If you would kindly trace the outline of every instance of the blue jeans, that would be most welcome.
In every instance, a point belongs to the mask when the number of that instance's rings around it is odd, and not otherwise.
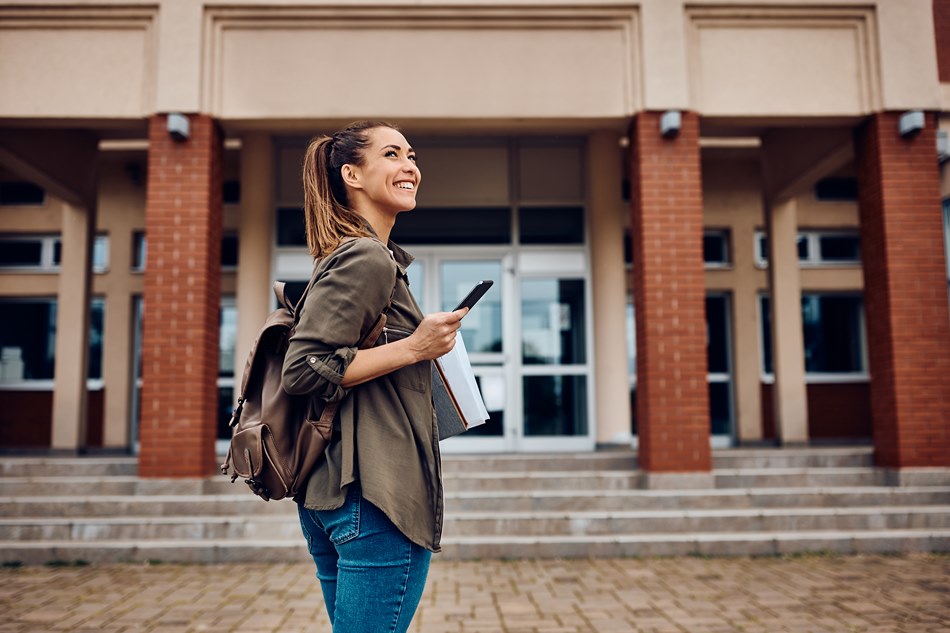
[[[422,596],[432,553],[407,539],[377,507],[362,498],[358,484],[352,484],[343,507],[333,510],[310,510],[299,504],[298,509],[302,530],[315,563],[333,633],[406,633]]]

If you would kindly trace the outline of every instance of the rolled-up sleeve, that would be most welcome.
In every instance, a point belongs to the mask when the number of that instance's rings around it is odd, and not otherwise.
[[[297,326],[290,340],[283,367],[282,384],[285,391],[297,395],[309,394],[327,401],[338,401],[346,395],[347,390],[340,386],[347,368],[356,354],[359,342],[388,304],[396,278],[396,265],[386,246],[371,238],[360,238],[338,248],[322,266],[323,270],[304,301]]]

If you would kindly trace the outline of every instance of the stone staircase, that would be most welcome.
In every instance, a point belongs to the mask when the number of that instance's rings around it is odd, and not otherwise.
[[[632,451],[609,451],[585,454],[445,456],[446,509],[443,559],[695,555],[768,555],[814,551],[871,552],[950,551],[950,469],[916,471],[900,485],[892,485],[893,473],[872,467],[871,447],[784,449],[734,449],[714,451],[713,487],[702,489],[645,490]],[[226,477],[197,480],[138,480],[134,458],[7,458],[0,458],[0,563],[141,561],[199,562],[308,560],[292,501],[263,503],[238,482],[232,485]]]

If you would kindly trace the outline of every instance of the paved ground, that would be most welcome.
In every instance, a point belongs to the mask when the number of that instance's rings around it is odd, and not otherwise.
[[[784,558],[704,558],[492,561],[462,562],[436,560],[412,631],[430,633],[573,633],[587,632],[686,633],[838,633],[950,633],[950,555],[921,554],[904,556],[807,556]],[[158,565],[27,567],[0,570],[0,632],[192,632],[289,633],[330,631],[310,564]]]

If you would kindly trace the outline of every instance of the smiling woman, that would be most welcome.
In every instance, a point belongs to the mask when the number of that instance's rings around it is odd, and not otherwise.
[[[330,443],[297,500],[302,529],[315,565],[334,632],[407,631],[425,586],[431,552],[440,550],[443,499],[437,428],[431,402],[430,361],[451,350],[465,309],[423,316],[408,288],[406,270],[413,258],[388,238],[399,214],[414,209],[421,176],[414,151],[401,133],[389,123],[360,121],[333,135],[312,140],[304,159],[304,211],[308,246],[321,271],[311,282],[285,357],[282,386],[290,393],[309,396],[314,416],[330,402],[339,402]],[[382,319],[385,327],[379,341],[363,340]]]

